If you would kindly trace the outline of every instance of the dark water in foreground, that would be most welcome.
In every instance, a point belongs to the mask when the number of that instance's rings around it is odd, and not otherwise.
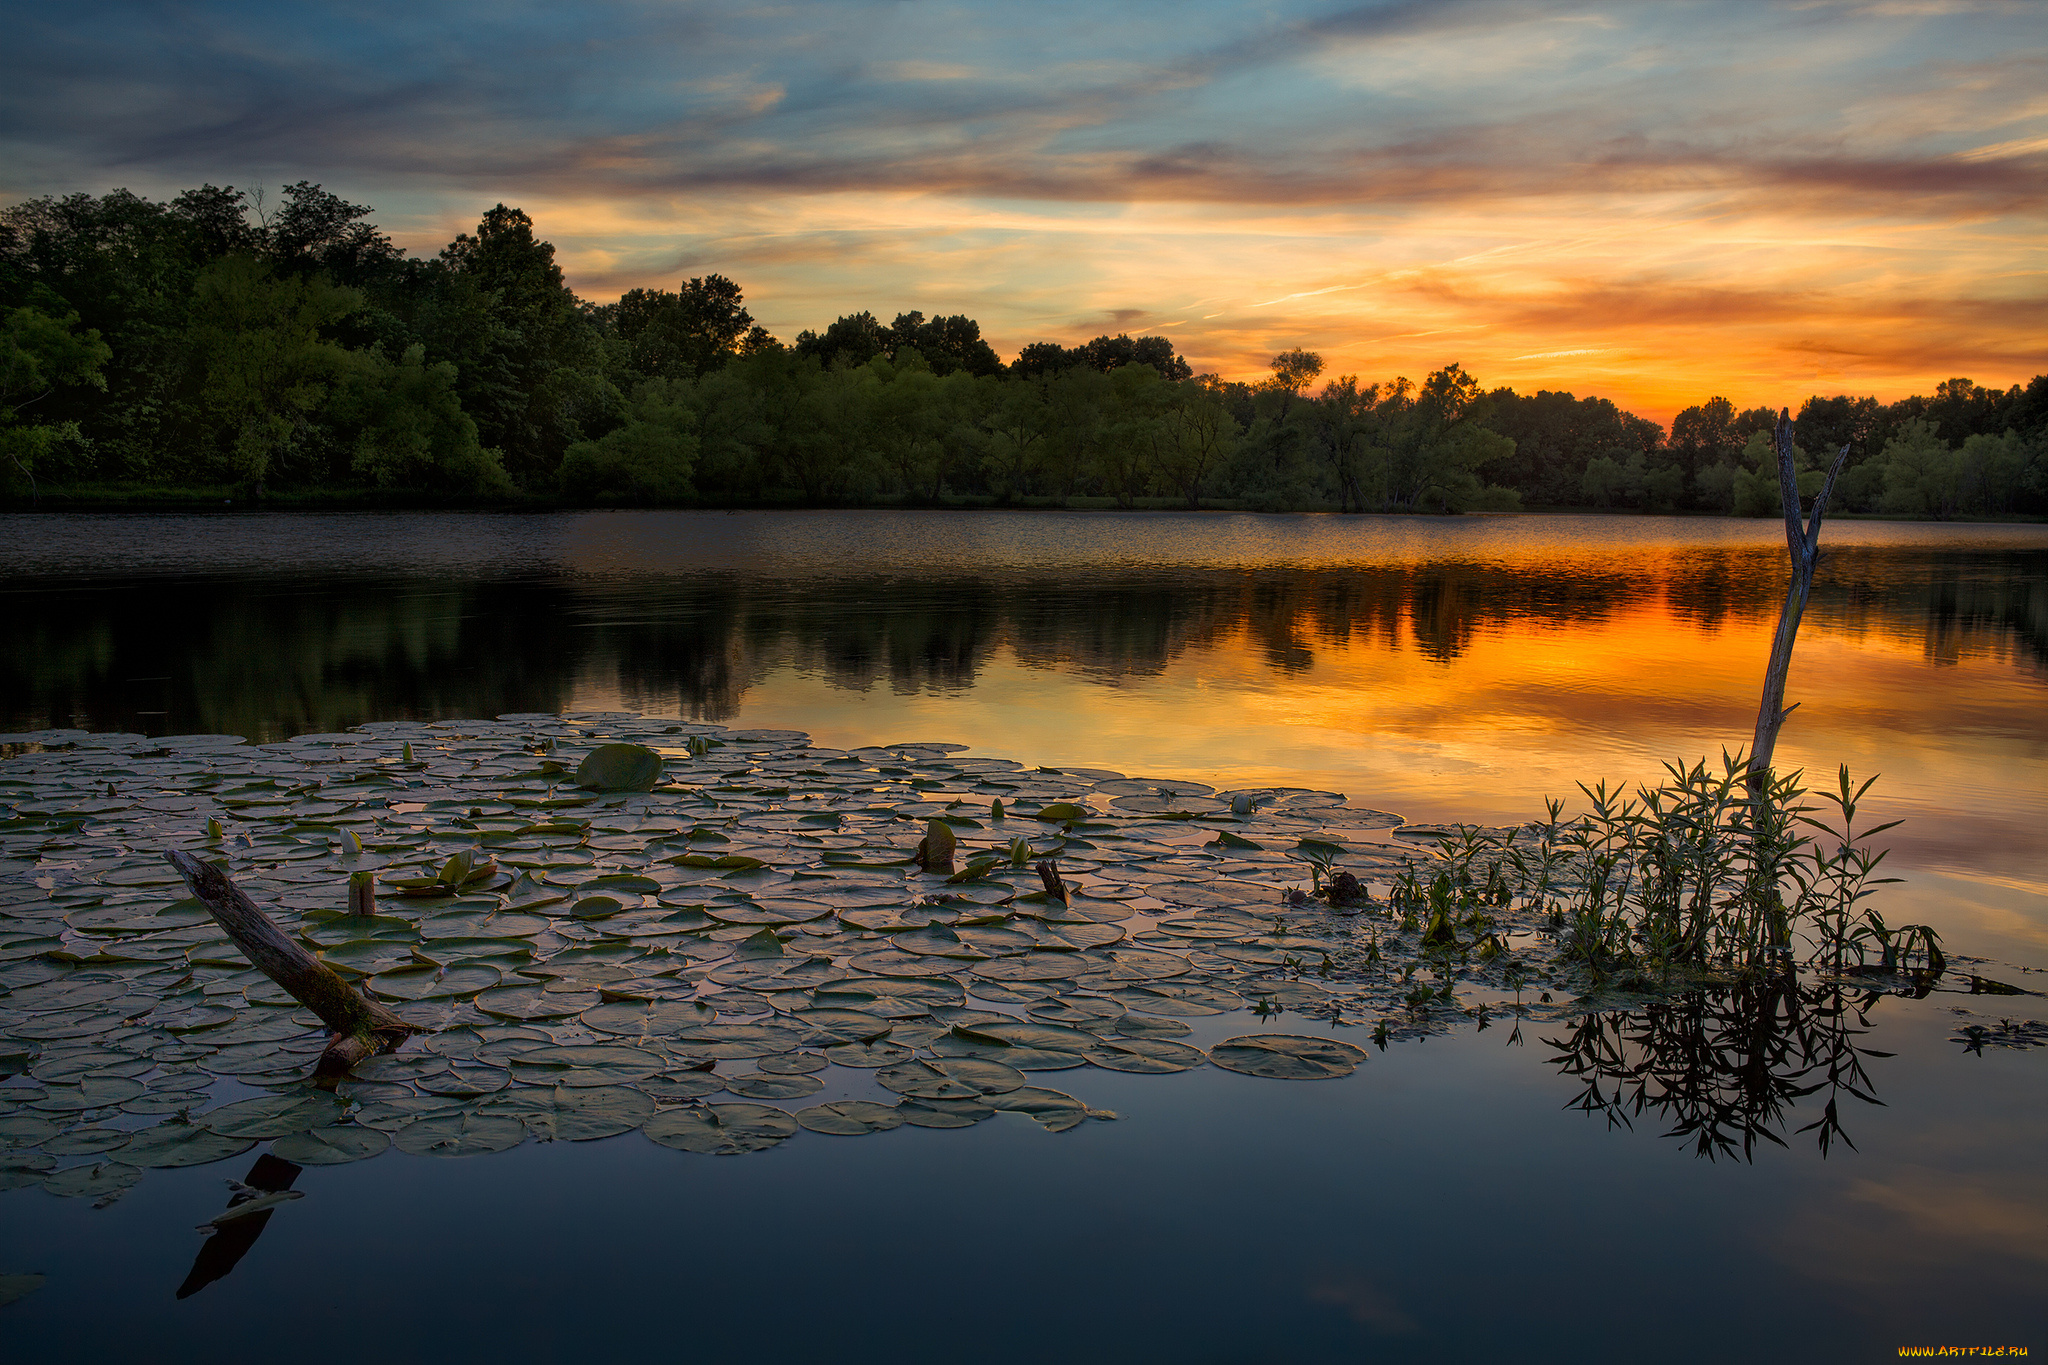
[[[1206,1070],[1162,1077],[1088,1072],[1088,1098],[1127,1117],[1054,1136],[1006,1114],[969,1130],[798,1139],[744,1160],[687,1156],[629,1137],[445,1162],[389,1154],[354,1166],[311,1168],[234,1273],[183,1302],[173,1298],[237,1162],[151,1175],[108,1210],[27,1190],[0,1195],[0,1274],[43,1273],[45,1284],[0,1312],[9,1352],[24,1359],[605,1360],[636,1356],[848,1360],[1866,1360],[1922,1343],[2048,1345],[2047,1052],[1964,1051],[1959,1026],[2041,1013],[2038,998],[1877,999],[1865,1063],[1880,1107],[1843,1099],[1849,1147],[1815,1150],[1818,1097],[1791,1106],[1752,1162],[1698,1160],[1656,1112],[1623,1126],[1567,1109],[1585,1087],[1552,1064],[1554,1024],[1394,1044],[1344,1081],[1286,1084]],[[612,707],[811,730],[821,745],[955,739],[982,753],[1240,786],[1288,781],[1424,820],[1520,818],[1582,776],[1632,780],[1746,737],[1781,582],[1782,544],[1765,524],[1574,518],[1471,522],[1321,518],[619,514],[593,517],[0,518],[0,724],[281,736],[381,719]],[[2039,528],[1835,526],[1794,676],[1785,762],[1887,773],[1885,818],[1905,814],[1896,919],[1928,919],[1962,952],[2048,968],[2048,533]],[[1723,1103],[1740,1101],[1741,1050],[1725,1037],[1657,1058],[1662,1082],[1682,1087],[1718,1061]]]

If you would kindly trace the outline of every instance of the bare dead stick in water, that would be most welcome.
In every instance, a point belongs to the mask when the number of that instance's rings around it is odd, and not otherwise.
[[[1071,904],[1069,889],[1060,876],[1055,860],[1040,860],[1035,866],[1047,896],[1063,905]]]
[[[1812,507],[1810,518],[1802,528],[1792,423],[1788,410],[1782,410],[1775,433],[1785,525],[1793,572],[1774,639],[1746,774],[1746,784],[1753,802],[1761,798],[1770,775],[1775,744],[1784,719],[1792,709],[1783,705],[1785,687],[1796,637],[1818,561],[1818,541],[1823,518],[1836,479],[1850,449],[1846,444],[1840,450]]]
[[[364,996],[342,977],[294,941],[218,868],[184,851],[172,850],[164,854],[192,892],[255,967],[321,1019],[333,1033],[318,1067],[319,1074],[340,1074],[367,1057],[395,1048],[407,1035],[419,1031],[385,1006]]]

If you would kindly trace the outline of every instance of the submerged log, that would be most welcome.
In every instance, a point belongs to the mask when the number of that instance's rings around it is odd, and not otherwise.
[[[363,995],[341,976],[294,941],[217,867],[179,849],[164,855],[183,878],[189,890],[258,969],[322,1020],[333,1033],[320,1061],[317,1074],[340,1075],[368,1057],[394,1048],[416,1029],[385,1006]]]

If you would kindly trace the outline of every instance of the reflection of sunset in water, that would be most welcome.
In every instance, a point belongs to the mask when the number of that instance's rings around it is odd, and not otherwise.
[[[1585,780],[1631,784],[1748,742],[1786,570],[1782,528],[1765,522],[1633,517],[1422,518],[1143,514],[797,512],[443,516],[424,540],[407,517],[249,518],[237,552],[303,566],[290,577],[225,565],[204,579],[205,614],[192,617],[193,582],[222,552],[196,520],[156,522],[136,578],[114,580],[92,570],[119,521],[44,528],[15,555],[64,590],[24,594],[0,630],[9,729],[64,722],[150,731],[232,731],[265,738],[386,718],[614,708],[807,730],[831,747],[910,739],[963,741],[988,754],[1238,785],[1314,785],[1423,821],[1515,822]],[[1994,926],[2002,940],[2048,941],[2048,907],[2037,896],[2048,845],[2048,528],[1832,523],[1792,672],[1779,761],[1831,782],[1838,764],[1882,777],[1867,819],[1907,818],[1891,839],[1931,922]]]

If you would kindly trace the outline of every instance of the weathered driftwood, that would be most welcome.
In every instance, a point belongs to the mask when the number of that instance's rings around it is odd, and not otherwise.
[[[416,1029],[385,1006],[368,998],[292,939],[218,868],[182,850],[171,850],[165,856],[183,878],[192,895],[208,910],[252,964],[321,1019],[333,1033],[317,1068],[320,1074],[342,1074],[367,1057],[394,1048]]]
[[[1784,691],[1795,640],[1819,557],[1818,542],[1824,511],[1831,498],[1832,489],[1850,448],[1842,446],[1813,504],[1809,519],[1803,527],[1790,410],[1782,410],[1774,433],[1787,537],[1793,572],[1773,643],[1745,780],[1752,800],[1760,799],[1769,778],[1776,740],[1785,717],[1795,708],[1783,706]]]

